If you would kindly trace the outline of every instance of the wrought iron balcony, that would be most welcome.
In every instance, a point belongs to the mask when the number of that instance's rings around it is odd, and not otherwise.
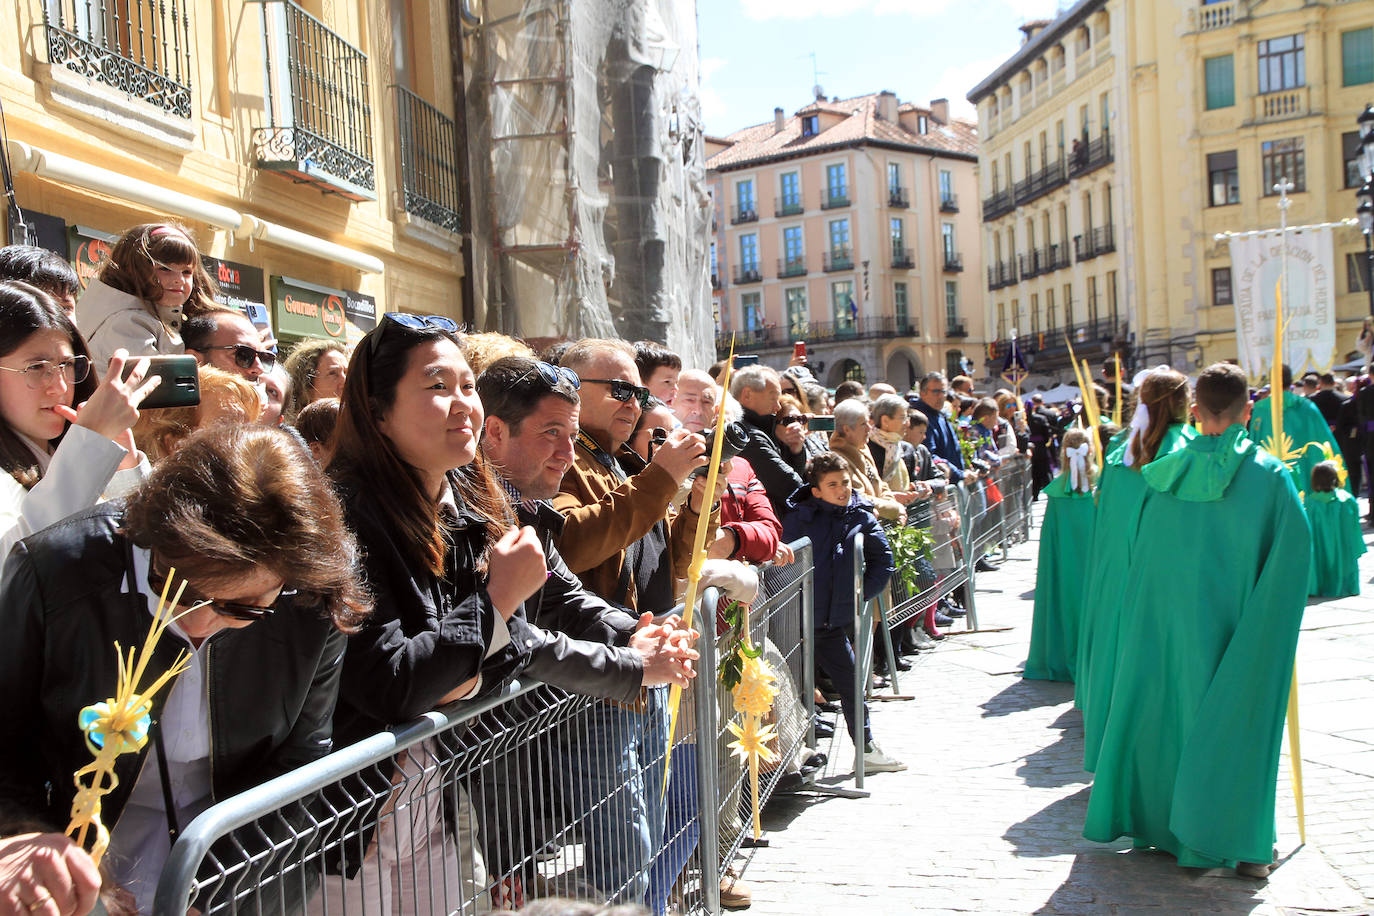
[[[1075,178],[1096,170],[1114,161],[1114,157],[1110,134],[1104,132],[1098,137],[1086,143],[1075,141],[1076,145],[1070,157],[1068,178]]]
[[[736,284],[741,284],[761,282],[762,278],[761,272],[756,262],[751,264],[741,265],[735,265],[733,272],[733,282]]]
[[[1064,243],[1050,244],[1043,250],[1046,256],[1044,272],[1048,273],[1072,266],[1072,260],[1068,245]]]
[[[1125,360],[1129,352],[1127,325],[1109,318],[1068,326],[1057,326],[1040,331],[1019,335],[1016,339],[1017,350],[1026,360],[1032,370],[1039,372],[1052,371],[1070,366],[1067,340],[1071,340],[1079,356],[1099,357],[1119,350]],[[1010,346],[1009,340],[1001,339],[989,343],[989,355],[992,362],[1005,359]]]
[[[809,322],[802,328],[780,327],[773,326],[736,331],[717,331],[715,339],[717,351],[722,358],[728,353],[733,339],[735,353],[755,351],[791,349],[794,339],[805,339],[811,345],[867,339],[886,339],[920,336],[919,328],[914,319],[888,316],[861,316],[855,319],[837,322]]]
[[[1022,206],[1039,198],[1068,183],[1069,175],[1062,159],[1046,166],[1015,185],[1014,194],[1016,206]]]
[[[49,63],[110,87],[177,117],[191,118],[191,54],[189,16],[190,0],[126,0],[94,4],[89,0],[44,0],[42,6]]]
[[[982,217],[984,222],[996,219],[1013,211],[1016,206],[1015,191],[1010,187],[1002,191],[996,192],[982,201]]]
[[[945,272],[961,272],[964,268],[961,255],[957,252],[953,251],[945,251],[943,261]]]
[[[798,256],[790,258],[778,258],[778,271],[777,276],[781,279],[802,276],[808,272],[806,264],[806,260],[804,256]]]
[[[891,266],[895,269],[912,269],[914,266],[914,258],[912,249],[903,247],[894,246],[892,253],[892,261]]]
[[[823,271],[830,272],[853,269],[853,260],[852,251],[848,249],[836,249],[825,252],[823,262]]]
[[[804,207],[800,199],[788,199],[784,198],[775,203],[775,216],[779,218],[798,215],[804,212]]]
[[[1018,256],[1020,276],[1022,280],[1027,280],[1038,276],[1044,272],[1041,250],[1034,250]]]
[[[957,194],[950,194],[942,196],[940,202],[940,208],[941,212],[950,213],[955,213],[959,212],[959,207]]]
[[[960,338],[967,338],[968,334],[967,326],[964,319],[947,320],[946,336],[951,339]]]
[[[909,207],[909,199],[907,189],[899,186],[890,186],[888,192],[888,206],[894,208],[904,209]]]
[[[405,88],[395,85],[402,184],[405,211],[452,232],[459,232],[461,227],[458,168],[458,139],[453,120]]]
[[[1018,282],[1018,277],[1016,264],[1014,259],[1003,262],[997,262],[988,268],[988,289],[992,291],[1013,285]]]
[[[1090,260],[1102,254],[1109,253],[1115,251],[1114,233],[1111,224],[1093,229],[1082,235],[1074,237],[1075,260],[1079,262]]]
[[[284,173],[298,181],[314,184],[326,193],[336,193],[353,200],[376,199],[376,184],[372,145],[370,100],[366,55],[291,0],[267,0],[263,4],[269,126],[254,132],[258,167]]]
[[[847,192],[842,192],[834,193],[827,191],[822,193],[821,204],[821,209],[825,210],[849,207],[851,203]]]
[[[759,219],[756,207],[752,204],[742,205],[737,204],[731,207],[731,223],[734,225],[751,222],[755,222]]]

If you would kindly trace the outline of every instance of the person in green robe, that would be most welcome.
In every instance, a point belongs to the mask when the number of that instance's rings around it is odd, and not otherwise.
[[[1097,471],[1088,432],[1076,427],[1064,433],[1061,458],[1062,472],[1041,492],[1049,498],[1041,528],[1031,638],[1023,674],[1024,678],[1073,682],[1076,664],[1078,633],[1082,609],[1084,562],[1091,543],[1096,510],[1092,494]]]
[[[1084,722],[1084,768],[1091,772],[1096,764],[1097,750],[1111,700],[1111,687],[1116,658],[1118,613],[1125,598],[1125,579],[1146,488],[1139,472],[1153,460],[1182,448],[1195,432],[1187,423],[1189,404],[1188,380],[1183,374],[1161,365],[1140,379],[1135,387],[1137,403],[1129,439],[1106,457],[1099,484],[1092,546],[1083,578],[1084,586],[1075,670],[1075,705],[1082,711]]]
[[[1312,567],[1309,595],[1323,597],[1340,597],[1358,595],[1360,590],[1359,581],[1358,558],[1366,552],[1357,499],[1341,487],[1341,469],[1333,460],[1319,462],[1312,470],[1310,487],[1304,499],[1305,507],[1312,534]]]
[[[1292,392],[1292,371],[1286,363],[1282,368],[1283,427],[1286,437],[1291,440],[1291,451],[1301,453],[1296,461],[1289,464],[1299,492],[1307,493],[1312,469],[1327,456],[1318,447],[1322,442],[1328,445],[1333,455],[1342,455],[1340,448],[1319,408],[1308,399]],[[1271,394],[1255,402],[1249,428],[1251,438],[1262,448],[1269,449],[1268,441],[1272,435],[1272,410],[1270,404]]]
[[[1267,876],[1276,837],[1274,812],[1279,751],[1308,576],[1300,559],[1310,555],[1309,528],[1292,476],[1280,461],[1259,449],[1245,431],[1250,409],[1246,377],[1236,365],[1214,364],[1201,372],[1195,391],[1201,433],[1180,450],[1156,459],[1141,472],[1147,489],[1121,607],[1117,664],[1083,836],[1104,843],[1129,835],[1136,846],[1171,852],[1183,867],[1233,867],[1245,877]]]

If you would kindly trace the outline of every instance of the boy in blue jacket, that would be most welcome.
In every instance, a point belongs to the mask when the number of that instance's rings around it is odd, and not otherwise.
[[[812,541],[814,561],[814,636],[816,669],[831,680],[839,694],[850,736],[857,744],[856,712],[861,698],[854,695],[856,661],[851,641],[855,613],[853,576],[855,535],[862,533],[864,540],[864,600],[873,600],[887,584],[893,572],[893,556],[870,503],[851,488],[848,465],[843,457],[830,451],[815,456],[807,466],[808,486],[801,487],[787,502],[789,511],[783,522],[783,540],[789,542],[804,536]],[[865,772],[894,772],[906,769],[906,765],[888,756],[873,742],[866,703],[863,730]]]

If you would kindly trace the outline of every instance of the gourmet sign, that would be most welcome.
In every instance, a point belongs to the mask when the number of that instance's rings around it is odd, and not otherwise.
[[[272,276],[271,281],[273,309],[277,334],[284,337],[321,337],[354,343],[376,324],[376,304],[374,298],[358,292],[333,289],[286,277]]]

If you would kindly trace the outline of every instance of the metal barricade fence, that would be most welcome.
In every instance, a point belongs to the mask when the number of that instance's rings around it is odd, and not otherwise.
[[[719,913],[719,878],[748,830],[746,785],[739,764],[723,752],[734,707],[717,682],[718,640],[700,639],[699,677],[682,698],[667,790],[663,791],[668,716],[666,687],[649,690],[635,709],[537,684],[517,684],[483,700],[456,703],[354,744],[214,805],[199,815],[177,838],[157,883],[153,914],[303,912],[311,914],[482,913],[549,895],[643,903],[654,913]],[[787,689],[777,705],[780,762],[761,782],[761,803],[769,797],[792,759],[812,738],[811,546],[805,539],[796,543],[797,563],[763,570],[764,593],[750,616],[755,644],[764,646]],[[706,589],[697,628],[711,636],[719,594]]]

